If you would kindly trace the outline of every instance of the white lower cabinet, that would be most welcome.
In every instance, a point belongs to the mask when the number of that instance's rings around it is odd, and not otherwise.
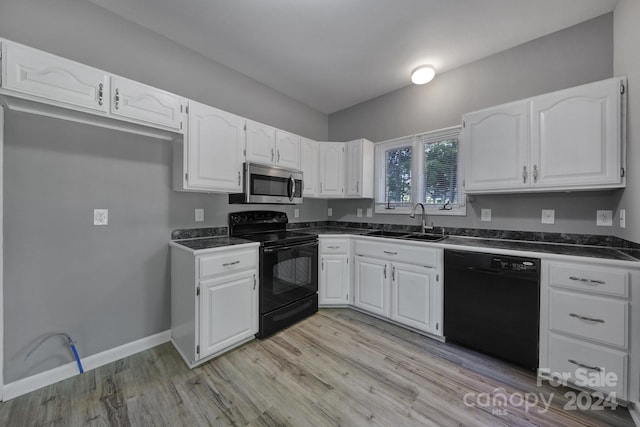
[[[252,338],[257,331],[256,327],[258,308],[256,296],[256,270],[223,276],[200,284],[200,311],[201,315],[200,338],[200,358],[207,357],[227,348],[238,342]]]
[[[378,315],[386,317],[390,317],[390,306],[389,302],[390,296],[389,279],[389,263],[383,260],[376,259],[362,256],[358,256],[355,260],[355,296],[354,305],[359,308]]]
[[[632,322],[631,308],[639,303],[640,297],[628,291],[633,278],[638,276],[638,270],[621,267],[612,267],[606,263],[542,261],[541,283],[539,376],[546,378],[565,378],[568,384],[592,390],[615,394],[616,399],[638,401],[640,382],[639,374],[640,356],[638,349],[631,345],[640,339],[640,326],[637,321]]]
[[[258,244],[254,243],[219,248],[208,250],[203,253],[190,251],[172,242],[171,263],[171,334],[173,343],[189,367],[193,367],[210,359],[253,338],[258,331]]]
[[[355,260],[354,287],[354,305],[361,309],[422,331],[442,336],[443,299],[441,275],[442,267],[442,250],[397,243],[390,244],[387,240],[370,240],[356,240],[354,247]]]
[[[403,324],[425,331],[434,331],[438,332],[440,328],[435,316],[438,310],[435,292],[439,278],[435,268],[394,262],[392,266],[391,319]]]
[[[319,306],[346,306],[349,304],[350,288],[350,246],[348,238],[327,238],[319,237],[319,256],[320,260],[319,283]]]

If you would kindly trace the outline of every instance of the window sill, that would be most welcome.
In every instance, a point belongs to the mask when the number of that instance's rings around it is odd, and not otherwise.
[[[466,206],[463,206],[456,209],[446,210],[434,209],[426,208],[425,214],[430,217],[437,216],[466,216]],[[381,206],[375,206],[374,213],[377,214],[405,215],[409,215],[411,212],[411,208],[403,207],[398,207],[394,209],[387,209]],[[420,214],[422,210],[418,209],[416,212],[416,216]]]

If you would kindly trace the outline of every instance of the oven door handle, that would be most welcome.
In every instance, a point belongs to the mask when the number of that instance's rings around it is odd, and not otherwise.
[[[265,248],[264,251],[266,253],[270,253],[285,250],[296,248],[307,247],[317,247],[319,242],[315,241],[313,242],[307,242],[299,244],[296,244],[278,247],[272,248]]]

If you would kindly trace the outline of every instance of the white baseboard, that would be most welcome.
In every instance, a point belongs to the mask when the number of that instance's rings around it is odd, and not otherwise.
[[[636,426],[640,427],[640,404],[638,403],[633,403],[629,405],[628,409],[631,416]]]
[[[107,364],[170,341],[172,332],[168,330],[163,332],[131,342],[115,348],[96,354],[81,359],[84,370],[86,372]],[[76,361],[58,367],[5,385],[3,389],[3,400],[6,401],[79,374]]]

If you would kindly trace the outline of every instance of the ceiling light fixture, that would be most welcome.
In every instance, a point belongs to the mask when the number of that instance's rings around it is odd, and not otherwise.
[[[420,85],[425,84],[431,81],[435,76],[435,70],[433,66],[429,65],[423,65],[418,67],[412,72],[411,76],[411,80],[413,84]]]

